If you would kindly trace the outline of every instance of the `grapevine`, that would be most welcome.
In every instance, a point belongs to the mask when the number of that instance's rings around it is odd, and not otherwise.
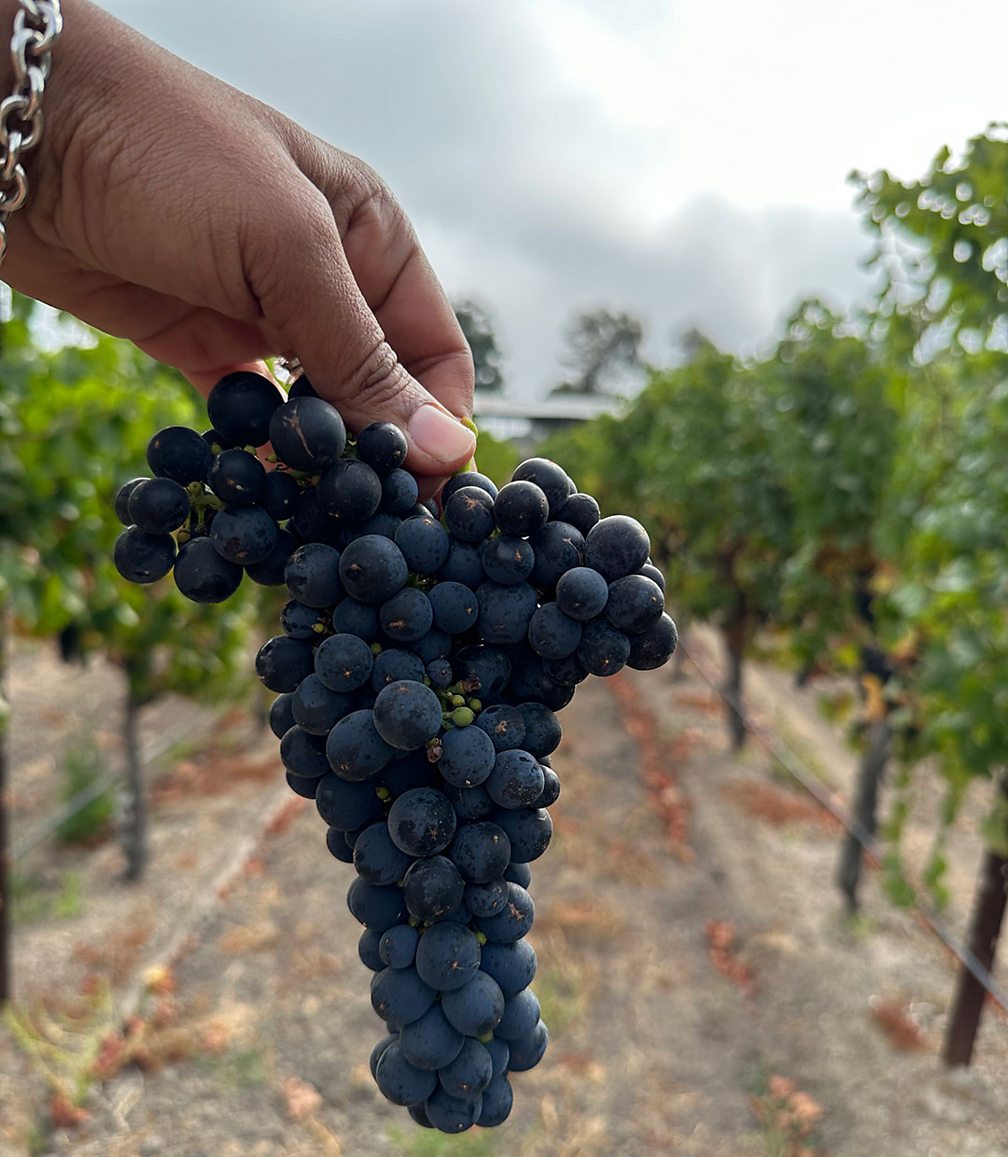
[[[121,575],[138,584],[172,578],[182,593],[198,603],[222,603],[245,581],[288,588],[279,633],[259,648],[255,671],[275,697],[269,717],[290,788],[316,804],[331,855],[356,869],[346,902],[362,928],[358,955],[372,974],[371,1003],[387,1029],[370,1054],[371,1072],[381,1093],[421,1125],[448,1133],[501,1124],[513,1109],[511,1076],[538,1065],[550,1039],[532,986],[538,960],[526,937],[534,923],[530,865],[547,851],[560,784],[550,760],[562,737],[558,716],[586,676],[659,668],[676,649],[676,626],[665,610],[664,577],[651,561],[649,536],[637,520],[621,515],[602,517],[596,500],[578,490],[559,464],[539,457],[521,463],[501,488],[472,468],[450,479],[436,504],[420,502],[417,480],[404,468],[407,439],[392,423],[374,423],[351,438],[339,413],[301,376],[286,398],[267,378],[245,371],[223,377],[208,397],[209,431],[170,427],[153,435],[147,456],[153,477],[127,481],[115,499],[124,526],[113,555]]]

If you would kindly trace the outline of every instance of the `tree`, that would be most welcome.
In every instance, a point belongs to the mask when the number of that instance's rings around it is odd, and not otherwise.
[[[877,312],[919,362],[943,348],[1008,352],[1008,123],[991,123],[985,132],[970,139],[959,157],[946,146],[936,154],[927,172],[919,180],[901,181],[885,170],[850,175],[866,218],[878,235],[873,263],[883,275]]]
[[[861,696],[861,755],[855,811],[863,832],[873,836],[877,825],[877,798],[892,747],[890,681],[897,663],[884,649],[877,627],[875,591],[884,565],[874,538],[889,497],[902,427],[906,376],[885,354],[852,331],[818,301],[804,302],[787,323],[785,335],[772,356],[753,369],[763,379],[774,418],[773,448],[779,457],[778,473],[788,487],[794,515],[793,550],[782,570],[781,615],[791,644],[805,673],[816,666],[841,670],[854,676]],[[860,840],[850,835],[843,847],[837,878],[852,910],[856,909],[862,850]]]
[[[475,370],[475,387],[482,392],[500,392],[503,388],[503,377],[500,364],[502,355],[497,343],[494,327],[486,310],[480,305],[470,300],[464,300],[454,306],[455,314],[472,353]]]
[[[579,314],[566,328],[565,339],[570,351],[566,360],[574,371],[574,377],[553,388],[551,395],[580,394],[631,393],[626,388],[629,379],[638,377],[643,368],[640,350],[643,334],[641,323],[629,313],[613,313],[605,309]]]
[[[1004,612],[1008,584],[1008,387],[999,374],[984,376],[979,373],[963,380],[955,397],[954,421],[943,423],[942,437],[922,426],[911,448],[929,462],[928,475],[937,482],[929,486],[915,518],[903,527],[903,567],[889,596],[912,638],[916,655],[913,707],[917,731],[913,758],[930,760],[946,783],[938,833],[928,869],[929,882],[941,898],[944,867],[944,835],[972,785],[987,784],[991,804],[981,831],[985,845],[968,939],[974,957],[989,970],[992,966],[1008,888],[1008,711],[1008,620]],[[980,983],[963,969],[947,1034],[943,1056],[949,1064],[968,1064],[985,996]]]
[[[743,658],[759,625],[777,610],[783,561],[789,556],[792,514],[788,492],[777,472],[779,461],[771,445],[772,413],[761,380],[708,343],[699,345],[693,360],[675,370],[654,373],[624,418],[602,417],[549,441],[544,452],[564,463],[581,485],[596,494],[604,508],[630,510],[651,532],[653,554],[666,570],[672,610],[717,623],[724,637],[728,673],[724,684],[730,740],[736,748],[744,743],[746,732],[741,700]]]
[[[19,629],[38,636],[71,638],[77,654],[101,652],[122,670],[124,679],[123,734],[132,822],[124,828],[128,878],[139,879],[146,859],[142,780],[136,737],[137,716],[142,707],[166,691],[198,694],[203,699],[235,697],[255,684],[250,673],[243,682],[251,630],[263,614],[260,589],[247,582],[226,608],[198,606],[181,597],[170,578],[141,589],[121,578],[112,564],[113,543],[121,529],[113,510],[113,494],[126,479],[149,473],[145,457],[146,443],[158,429],[173,424],[199,426],[206,422],[201,401],[181,376],[155,364],[128,343],[78,328],[65,328],[58,349],[46,353],[32,338],[41,307],[15,296],[12,317],[3,327],[0,367],[4,383],[0,445],[0,506],[5,512],[0,538],[0,598]]]

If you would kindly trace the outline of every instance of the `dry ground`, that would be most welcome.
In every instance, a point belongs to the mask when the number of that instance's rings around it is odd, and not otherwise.
[[[909,915],[892,909],[872,874],[865,880],[865,914],[851,926],[831,883],[839,831],[782,777],[757,743],[738,756],[727,753],[717,701],[691,664],[680,683],[668,672],[624,675],[584,687],[564,714],[565,738],[554,762],[563,784],[551,850],[533,866],[539,991],[553,1039],[541,1067],[516,1078],[515,1113],[502,1128],[443,1139],[420,1129],[376,1092],[366,1066],[381,1026],[368,1004],[369,975],[357,959],[358,929],[343,901],[350,870],[327,856],[321,820],[261,773],[275,742],[247,719],[163,768],[149,885],[135,893],[120,884],[114,845],[71,857],[81,893],[76,913],[48,913],[16,929],[17,1020],[0,1032],[0,1152],[125,1157],[297,1154],[513,1157],[678,1154],[700,1157],[998,1157],[1008,1153],[1008,1022],[988,1011],[971,1071],[949,1075],[935,1060],[955,974],[947,955]],[[775,671],[758,671],[749,686],[757,717],[845,794],[852,760],[812,703]],[[74,693],[35,678],[42,659],[35,655],[14,705],[51,711]],[[956,879],[969,882],[978,854],[967,815],[953,839]],[[24,752],[44,762],[37,738],[21,751],[13,787],[27,783]],[[68,859],[49,852],[47,872],[57,888]],[[707,635],[691,644],[704,666],[716,660]],[[964,893],[952,918],[960,923],[969,903]],[[34,766],[32,785],[45,782],[45,767]]]

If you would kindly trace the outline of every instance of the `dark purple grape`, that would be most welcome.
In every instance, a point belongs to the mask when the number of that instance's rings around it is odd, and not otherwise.
[[[298,544],[294,537],[286,529],[279,529],[272,549],[266,557],[258,562],[244,567],[248,576],[259,585],[270,586],[280,586],[284,584],[287,563]]]
[[[534,551],[535,561],[529,580],[532,585],[543,591],[552,592],[563,575],[573,568],[578,566],[584,561],[585,540],[581,532],[569,524],[552,520],[539,530],[531,534],[529,540]]]
[[[300,396],[289,399],[272,413],[269,425],[269,440],[278,459],[294,470],[315,473],[336,462],[343,453],[346,443],[346,430],[342,417],[333,406],[318,397]]]
[[[434,621],[434,609],[431,601],[425,592],[414,587],[405,587],[381,605],[379,616],[382,628],[386,635],[396,643],[404,644],[418,641],[428,633]]]
[[[441,737],[441,756],[438,762],[438,767],[446,782],[460,788],[471,787],[484,782],[493,769],[496,755],[492,737],[478,726],[451,729]]]
[[[343,524],[361,523],[378,510],[382,495],[382,484],[378,476],[366,463],[350,459],[339,459],[326,469],[320,478],[317,489],[318,502],[323,511]]]
[[[531,618],[528,633],[528,641],[533,650],[542,657],[549,660],[560,660],[568,657],[577,651],[582,637],[582,624],[564,613],[555,602],[548,602],[539,607]]]
[[[547,497],[550,517],[558,518],[560,509],[570,496],[569,485],[570,480],[563,469],[556,463],[544,458],[533,458],[522,462],[515,469],[511,477],[512,481],[528,481],[538,486]]]
[[[428,596],[434,622],[438,628],[451,635],[463,634],[476,624],[479,612],[477,597],[472,589],[461,583],[443,580],[432,587]]]
[[[436,991],[420,977],[416,969],[412,967],[397,969],[385,967],[371,979],[371,1002],[374,1010],[394,1032],[423,1016],[434,1003]],[[388,929],[382,936],[386,936],[393,929]],[[379,940],[379,957],[381,952],[381,940]],[[394,924],[393,928],[403,926]]]
[[[201,603],[218,603],[224,601],[238,589],[244,572],[241,566],[227,560],[220,555],[208,537],[193,538],[180,548],[174,564],[173,577],[180,592],[190,600]]]
[[[497,583],[483,582],[476,590],[479,608],[479,620],[478,633],[484,642],[492,644],[509,644],[521,642],[526,638],[530,621],[538,606],[535,591],[526,583],[505,586]]]
[[[393,541],[378,535],[364,535],[348,545],[341,555],[339,569],[340,577],[346,592],[359,601],[371,604],[383,603],[404,586],[408,576],[408,569],[402,553]]]
[[[222,558],[239,565],[250,566],[263,561],[269,556],[277,541],[278,527],[274,520],[261,508],[253,506],[226,506],[215,514],[211,525],[210,540]]]
[[[545,809],[527,808],[499,809],[492,813],[491,819],[506,832],[511,844],[513,862],[523,864],[533,861],[544,853],[551,839],[553,827],[551,818]]]
[[[379,946],[379,951],[381,958],[387,967],[398,969],[411,967],[415,960],[416,948],[419,941],[419,931],[415,926],[403,923],[394,926],[382,934]]]
[[[480,1095],[490,1082],[493,1072],[493,1064],[490,1054],[482,1043],[475,1039],[467,1039],[459,1055],[450,1064],[439,1070],[439,1081],[442,1089],[451,1096],[464,1100],[471,1100]]]
[[[114,498],[114,509],[117,517],[124,527],[132,526],[133,522],[129,514],[128,505],[129,498],[135,488],[142,483],[149,481],[148,477],[137,477],[125,483],[118,489]]]
[[[616,673],[624,667],[630,654],[630,643],[628,635],[601,621],[594,621],[584,625],[582,638],[577,650],[577,657],[590,673],[599,676],[608,676]]]
[[[441,703],[435,692],[422,683],[410,680],[400,680],[386,686],[377,695],[374,702],[374,720],[377,730],[388,743],[400,750],[408,751],[421,747],[438,733],[442,717]]]
[[[574,493],[568,497],[565,503],[560,507],[555,516],[559,520],[576,527],[585,537],[600,519],[600,512],[598,504],[594,497],[588,494],[580,493]]]
[[[391,683],[401,680],[423,682],[426,673],[426,669],[421,659],[412,652],[396,648],[387,648],[375,656],[370,677],[371,688],[377,693]]]
[[[466,883],[485,884],[501,876],[510,861],[510,841],[501,828],[491,822],[478,822],[459,825],[452,844],[448,850],[448,855]]]
[[[291,518],[295,512],[301,495],[301,487],[295,478],[281,470],[268,471],[258,503],[279,523]]]
[[[170,534],[181,527],[190,514],[191,504],[189,495],[183,486],[170,478],[157,477],[141,482],[132,489],[127,502],[128,515],[132,523],[148,534]]]
[[[330,772],[330,768],[325,751],[325,739],[308,731],[303,727],[296,725],[288,730],[281,740],[280,749],[281,762],[290,773],[306,778],[319,778]]]
[[[327,756],[334,772],[339,776],[349,781],[360,782],[371,778],[387,766],[395,754],[394,748],[387,744],[375,728],[373,713],[367,709],[360,709],[347,714],[335,724],[329,733],[326,745]]]
[[[629,635],[641,633],[655,624],[660,618],[664,610],[664,596],[660,587],[651,579],[636,573],[616,580],[609,585],[609,595],[605,615],[610,625]]]
[[[481,955],[480,944],[475,933],[463,925],[444,920],[425,930],[417,947],[416,969],[420,977],[438,992],[445,992],[460,988],[477,974]]]
[[[374,656],[367,643],[355,635],[340,633],[324,639],[314,651],[314,670],[322,682],[332,690],[347,695],[368,683],[372,668]]]
[[[288,400],[300,397],[319,397],[319,396],[307,375],[302,372],[298,378],[291,384],[288,390]]]
[[[532,1031],[527,1037],[516,1040],[509,1041],[510,1054],[509,1061],[509,1072],[522,1072],[527,1071],[538,1064],[545,1052],[549,1042],[549,1032],[544,1022],[540,1020]]]
[[[585,561],[587,565],[598,571],[610,582],[639,570],[648,560],[650,553],[650,541],[644,527],[634,519],[624,515],[614,515],[601,519],[589,532],[585,539]]]
[[[418,574],[434,575],[444,563],[449,554],[449,535],[442,525],[431,517],[415,516],[404,520],[395,531],[394,540],[399,547],[410,571]]]
[[[353,853],[353,862],[358,874],[372,883],[382,885],[395,884],[402,880],[414,862],[413,858],[402,851],[392,842],[386,822],[376,822],[363,830],[355,841]]]
[[[163,578],[171,571],[176,559],[176,542],[170,534],[154,534],[143,531],[131,525],[119,535],[114,546],[113,561],[118,573],[128,581],[140,584],[148,584]]]
[[[381,497],[379,509],[383,512],[404,516],[412,514],[417,501],[419,490],[416,478],[406,470],[397,468],[381,478]]]
[[[444,521],[450,533],[461,541],[471,543],[482,543],[495,528],[494,500],[486,491],[477,487],[461,487],[454,492],[444,505]]]
[[[465,883],[456,865],[444,855],[434,855],[415,860],[405,874],[403,881],[404,898],[409,912],[417,920],[430,923],[438,920],[453,912],[462,902]]]
[[[388,815],[389,831],[396,845],[408,854],[417,857],[434,855],[448,847],[455,834],[456,820],[454,808],[444,793],[432,788],[417,788],[404,793],[393,802]]]
[[[218,430],[236,446],[260,446],[268,442],[270,420],[274,411],[282,405],[284,400],[280,391],[273,383],[261,375],[250,371],[237,371],[222,378],[212,389],[207,400],[207,412],[213,427]]]
[[[599,572],[588,566],[576,566],[565,573],[557,580],[555,597],[558,607],[569,617],[583,622],[597,617],[605,608],[609,595],[609,585]]]
[[[442,489],[440,496],[442,507],[450,498],[455,491],[465,486],[474,486],[484,490],[494,499],[498,492],[498,486],[487,476],[475,471],[464,471],[451,477]]]
[[[525,539],[510,535],[500,534],[488,539],[481,548],[481,560],[486,577],[492,581],[504,585],[513,585],[524,581],[532,572],[535,560],[535,554],[532,545]]]
[[[357,455],[380,475],[386,475],[402,465],[408,452],[408,442],[402,430],[391,422],[374,422],[364,428],[356,437]]]
[[[316,807],[323,820],[333,828],[341,832],[351,831],[363,827],[382,812],[382,804],[374,789],[373,782],[351,782],[331,773],[320,778],[315,796]],[[347,862],[351,862],[353,857],[348,855]]]
[[[525,727],[523,717],[517,707],[506,703],[492,705],[481,711],[475,722],[475,726],[486,733],[492,743],[495,752],[521,747],[524,739]]]
[[[449,536],[449,549],[445,561],[436,573],[438,580],[459,582],[475,590],[485,578],[481,557],[481,550],[478,544],[464,542]]]
[[[513,1105],[513,1091],[511,1085],[503,1071],[496,1072],[481,1096],[481,1109],[477,1124],[486,1128],[495,1127],[504,1123],[510,1115]],[[506,1047],[506,1042],[492,1041],[488,1048],[497,1042]],[[509,1061],[510,1055],[509,1049],[507,1055]]]
[[[270,728],[278,739],[282,739],[283,735],[298,722],[293,715],[293,693],[279,693],[270,706],[269,717]]]
[[[528,537],[546,524],[549,516],[549,506],[547,496],[536,484],[526,481],[508,482],[499,492],[494,500],[494,508],[497,525],[505,533],[520,537]]]
[[[184,487],[194,482],[203,483],[211,466],[213,454],[204,437],[188,427],[172,426],[161,430],[152,437],[147,448],[147,460],[153,474],[158,477],[170,478]]]
[[[270,639],[260,647],[255,660],[256,673],[267,688],[277,692],[294,692],[302,680],[313,672],[314,650],[310,642],[281,635]]]
[[[266,472],[261,462],[253,454],[239,448],[224,451],[215,457],[207,476],[207,483],[216,496],[224,502],[233,506],[244,506],[258,503],[266,486]]]
[[[668,615],[663,613],[655,624],[642,633],[630,636],[629,640],[630,646],[627,665],[636,670],[653,670],[663,665],[675,651],[678,641],[678,636],[675,623]]]
[[[536,760],[526,750],[512,749],[498,752],[493,770],[484,785],[491,798],[501,807],[509,809],[531,807],[543,791],[544,785],[543,771]],[[506,867],[506,862],[500,870]]]
[[[440,1085],[424,1104],[427,1117],[433,1127],[441,1132],[454,1135],[464,1132],[475,1125],[479,1118],[482,1108],[482,1098],[478,1095],[472,1098],[463,1099],[450,1095],[445,1088]]]

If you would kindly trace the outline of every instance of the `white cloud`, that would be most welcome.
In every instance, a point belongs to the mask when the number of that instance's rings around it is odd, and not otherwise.
[[[866,290],[858,263],[866,247],[845,181],[849,169],[884,167],[915,176],[942,143],[961,144],[1002,110],[1001,68],[985,68],[977,44],[1008,42],[1008,5],[977,0],[950,7],[931,0],[850,1],[838,7],[793,0],[756,5],[740,0],[515,1],[494,5],[458,0],[371,0],[364,6],[309,0],[295,6],[260,0],[205,5],[204,0],[108,0],[105,6],[181,55],[283,110],[315,133],[371,162],[397,192],[450,294],[480,298],[496,317],[515,393],[531,396],[559,380],[562,326],[575,311],[603,305],[635,312],[648,324],[652,357],[667,357],[670,339],[693,325],[732,350],[754,350],[800,296],[817,292],[841,307]]]

